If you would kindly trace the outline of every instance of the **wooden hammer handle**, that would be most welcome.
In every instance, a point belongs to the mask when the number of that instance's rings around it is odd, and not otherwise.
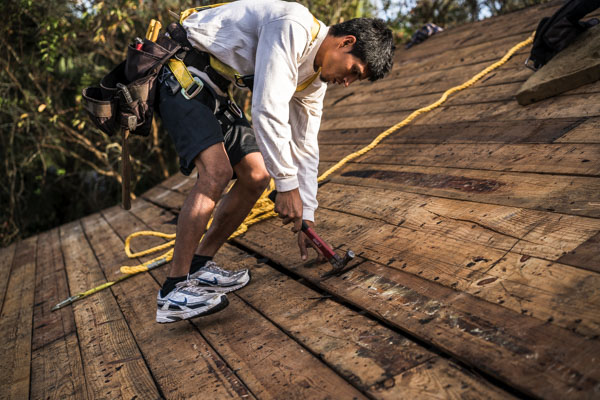
[[[125,210],[129,210],[131,207],[130,184],[130,161],[128,144],[129,130],[124,128],[122,135],[122,158],[121,162],[122,172],[122,205]]]

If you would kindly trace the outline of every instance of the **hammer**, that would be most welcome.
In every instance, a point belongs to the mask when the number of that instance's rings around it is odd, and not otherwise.
[[[304,221],[302,221],[301,230],[316,246],[328,262],[333,266],[332,270],[322,275],[322,278],[341,274],[344,270],[344,267],[355,258],[355,253],[351,250],[347,251],[343,258],[342,258]],[[277,191],[273,190],[268,196],[271,201],[275,202]]]

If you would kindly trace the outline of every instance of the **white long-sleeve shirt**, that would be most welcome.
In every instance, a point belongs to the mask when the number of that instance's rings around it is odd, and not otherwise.
[[[195,47],[211,54],[243,75],[254,75],[252,114],[254,132],[268,171],[275,181],[276,189],[281,192],[298,188],[303,204],[303,219],[314,221],[314,213],[318,205],[316,200],[319,153],[317,136],[321,121],[323,100],[328,85],[317,78],[304,90],[296,92],[297,86],[311,78],[315,74],[314,61],[317,51],[327,34],[328,28],[322,23],[317,37],[313,42],[311,32],[314,21],[312,14],[301,4],[274,0],[240,0],[226,5],[194,13],[182,22],[190,41]]]

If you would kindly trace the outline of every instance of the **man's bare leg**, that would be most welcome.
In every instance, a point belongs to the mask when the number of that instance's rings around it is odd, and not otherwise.
[[[185,201],[179,215],[176,233],[173,262],[168,277],[180,277],[188,274],[193,256],[200,240],[205,231],[209,219],[214,209],[215,205],[232,176],[232,168],[222,142],[208,148],[199,154],[194,161],[198,172],[198,179]]]
[[[208,231],[199,246],[195,254],[212,257],[243,221],[268,185],[270,177],[267,171],[261,154],[257,152],[246,155],[234,168],[237,178],[234,185],[228,193],[221,201],[215,213],[213,221]]]

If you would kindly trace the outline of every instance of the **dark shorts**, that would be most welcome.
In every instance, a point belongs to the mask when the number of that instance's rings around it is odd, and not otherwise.
[[[208,88],[204,88],[196,97],[190,100],[185,99],[179,91],[174,95],[166,83],[159,83],[159,103],[158,110],[165,128],[174,142],[176,150],[180,158],[180,169],[185,176],[189,175],[195,167],[194,160],[202,151],[215,144],[223,142],[232,167],[236,165],[248,154],[259,151],[252,128],[244,116],[235,120],[231,126],[224,132],[213,112],[215,101]]]

